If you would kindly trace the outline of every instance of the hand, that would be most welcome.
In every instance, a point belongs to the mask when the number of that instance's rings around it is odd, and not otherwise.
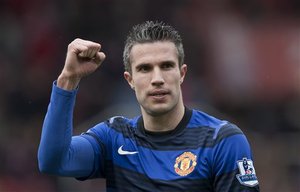
[[[105,58],[105,54],[102,52],[100,52],[101,46],[100,44],[90,41],[84,40],[77,38],[69,44],[65,64],[63,70],[58,79],[57,84],[58,87],[68,90],[71,90],[77,87],[79,83],[82,78],[87,76],[95,71],[101,64]]]

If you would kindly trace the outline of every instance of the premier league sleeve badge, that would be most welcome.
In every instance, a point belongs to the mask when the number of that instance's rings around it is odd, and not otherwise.
[[[237,174],[236,176],[238,180],[241,184],[246,186],[253,187],[257,185],[258,185],[258,180],[255,171],[253,163],[254,162],[250,159],[244,158],[241,160],[237,161],[237,163],[239,170],[240,174]]]

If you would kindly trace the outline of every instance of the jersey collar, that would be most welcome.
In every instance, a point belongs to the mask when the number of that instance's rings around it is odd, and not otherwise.
[[[141,137],[145,137],[150,138],[155,140],[160,139],[158,140],[163,139],[171,137],[174,135],[176,135],[186,128],[187,125],[192,115],[192,110],[188,109],[190,108],[185,107],[185,109],[184,116],[176,127],[176,128],[170,131],[158,132],[147,131],[144,127],[143,117],[141,115],[139,118],[137,122],[137,130],[136,134]]]

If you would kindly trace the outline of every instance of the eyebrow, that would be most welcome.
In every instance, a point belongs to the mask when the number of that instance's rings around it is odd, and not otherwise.
[[[137,64],[135,67],[135,69],[137,69],[142,67],[146,67],[152,64],[148,63],[139,63],[141,64]]]
[[[167,60],[165,61],[164,61],[160,64],[170,64],[175,66],[176,64],[177,63],[171,60]]]
[[[160,64],[160,65],[163,64],[168,64],[177,65],[175,64],[177,63],[172,60],[164,60],[166,61],[162,61]],[[145,66],[152,65],[149,63],[142,63],[138,64],[134,67],[137,68]]]

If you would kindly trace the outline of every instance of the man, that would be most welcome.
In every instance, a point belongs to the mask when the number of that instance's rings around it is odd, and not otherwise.
[[[72,137],[72,116],[77,88],[81,79],[95,71],[105,58],[105,54],[100,51],[101,45],[93,42],[80,39],[76,39],[69,44],[64,68],[58,78],[54,83],[49,107],[44,122],[38,156],[40,171],[47,173],[73,177],[82,180],[94,178],[106,178],[108,191],[220,191],[259,191],[258,182],[255,174],[250,147],[245,136],[239,128],[229,122],[217,119],[202,112],[185,107],[182,97],[181,86],[187,71],[187,66],[184,62],[184,52],[181,38],[177,31],[161,22],[148,21],[134,27],[127,38],[123,56],[125,67],[124,76],[130,86],[134,90],[141,109],[141,116],[130,119],[123,117],[113,117],[97,125],[81,135]],[[244,168],[245,162],[252,168],[252,172],[248,174]]]

